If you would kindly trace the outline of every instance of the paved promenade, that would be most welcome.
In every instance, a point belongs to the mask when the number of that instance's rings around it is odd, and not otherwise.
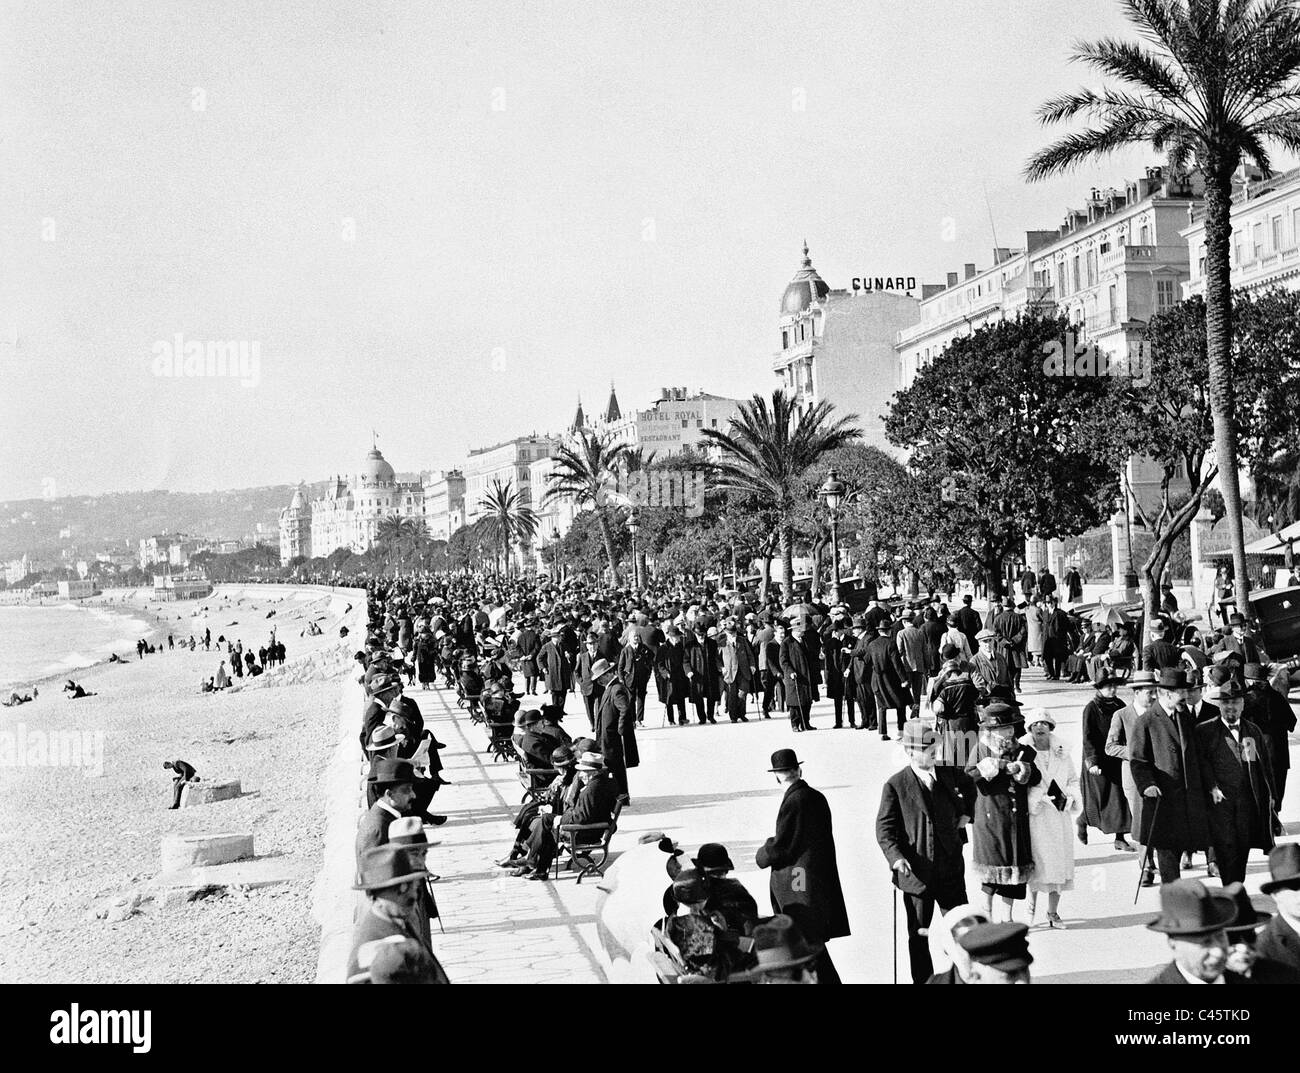
[[[692,854],[702,841],[723,841],[763,912],[768,910],[767,875],[754,866],[754,852],[772,830],[781,792],[766,769],[772,750],[793,745],[804,762],[805,779],[827,794],[833,811],[840,866],[853,934],[830,945],[844,981],[889,983],[893,977],[891,946],[892,886],[873,833],[881,782],[904,762],[898,745],[863,731],[833,730],[829,701],[814,706],[815,733],[794,735],[784,717],[763,721],[751,711],[749,724],[675,727],[665,725],[652,689],[644,728],[637,733],[643,764],[629,773],[632,806],[624,811],[614,843],[615,855],[646,831],[666,831]],[[482,752],[486,733],[455,705],[453,693],[411,692],[446,749],[443,754],[450,785],[435,798],[434,810],[449,814],[449,823],[429,833],[442,843],[430,854],[431,868],[445,876],[436,888],[448,933],[434,935],[436,951],[454,982],[598,982],[603,979],[594,916],[597,889],[591,879],[578,886],[569,872],[546,884],[506,878],[491,863],[507,852],[520,791],[514,766],[494,762]],[[1134,905],[1138,866],[1134,854],[1114,851],[1110,839],[1093,831],[1089,846],[1078,845],[1075,890],[1063,896],[1061,910],[1067,930],[1033,929],[1034,978],[1040,982],[1138,982],[1168,960],[1165,941],[1143,925],[1158,912],[1158,888],[1144,889]],[[1025,705],[1048,707],[1078,764],[1081,712],[1092,691],[1045,681],[1033,667],[1025,672]],[[1282,813],[1291,839],[1300,833],[1300,798],[1292,788]],[[587,728],[579,697],[570,697],[566,729],[576,737]],[[1266,873],[1261,853],[1254,852],[1247,884],[1253,892]],[[906,982],[905,930],[899,920],[899,980]],[[968,893],[978,893],[978,883],[968,875]],[[1019,903],[1018,919],[1025,919],[1026,903]]]

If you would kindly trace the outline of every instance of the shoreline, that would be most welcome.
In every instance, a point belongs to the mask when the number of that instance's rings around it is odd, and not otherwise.
[[[99,771],[43,756],[8,762],[0,774],[0,843],[7,847],[0,870],[0,982],[311,982],[316,976],[320,936],[311,897],[323,864],[331,798],[327,771],[336,743],[340,703],[352,646],[337,636],[340,625],[352,630],[365,605],[352,590],[228,586],[190,608],[183,604],[169,613],[184,615],[207,604],[215,638],[218,620],[239,619],[245,643],[274,621],[289,650],[284,672],[257,678],[258,687],[202,695],[194,687],[219,654],[175,649],[165,657],[94,667],[84,678],[97,695],[73,703],[46,693],[0,725],[0,738],[23,732],[28,742],[64,734],[92,735],[98,742]],[[160,843],[170,835],[212,835],[234,831],[251,833],[255,840],[251,872],[268,878],[267,886],[233,880],[192,901],[160,874]],[[194,764],[205,781],[241,780],[240,797],[171,811],[171,782],[160,761],[179,756]],[[78,807],[59,810],[39,826],[30,823],[30,801],[76,799]],[[123,609],[159,619],[158,610],[128,601]],[[298,637],[312,620],[321,624],[322,635]],[[116,902],[124,908],[104,919],[105,907]]]

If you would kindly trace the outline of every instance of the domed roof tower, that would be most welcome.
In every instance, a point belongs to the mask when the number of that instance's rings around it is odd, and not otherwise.
[[[803,246],[803,259],[801,267],[787,287],[781,299],[781,316],[796,314],[807,310],[814,300],[821,301],[831,290],[812,265],[806,240]]]

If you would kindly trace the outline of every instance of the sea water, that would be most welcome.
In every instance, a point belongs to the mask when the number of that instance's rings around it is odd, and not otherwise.
[[[136,640],[150,636],[153,631],[147,621],[128,612],[107,610],[97,607],[66,603],[40,606],[0,606],[0,690],[6,697],[11,690],[24,691],[32,682],[54,675],[72,676],[75,671],[103,661],[114,653],[134,661]]]

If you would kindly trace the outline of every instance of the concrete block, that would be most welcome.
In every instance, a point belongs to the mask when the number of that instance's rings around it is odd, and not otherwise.
[[[218,782],[205,782],[189,783],[184,787],[180,803],[182,807],[189,807],[237,798],[242,794],[240,779]]]
[[[161,849],[162,872],[168,873],[189,867],[215,865],[254,857],[254,841],[252,833],[237,832],[205,835],[169,835],[162,840]]]

